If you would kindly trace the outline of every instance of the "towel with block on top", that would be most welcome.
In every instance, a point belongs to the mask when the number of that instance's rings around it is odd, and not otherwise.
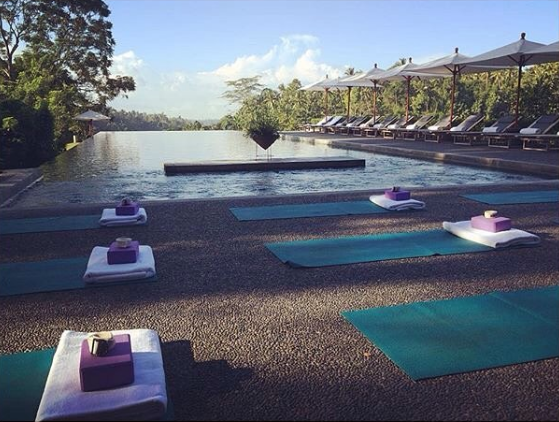
[[[140,225],[147,223],[147,214],[145,208],[140,208],[136,214],[132,215],[116,215],[116,208],[108,208],[103,210],[102,215],[99,221],[99,225],[110,227],[117,226]]]
[[[372,202],[381,207],[393,211],[399,211],[411,209],[425,209],[425,203],[414,199],[400,200],[393,200],[388,198],[384,195],[374,195],[369,198]]]
[[[36,421],[67,420],[161,420],[167,409],[167,397],[165,377],[159,337],[156,331],[143,329],[113,331],[113,335],[130,334],[131,347],[134,364],[134,383],[122,387],[91,392],[81,392],[79,369],[81,343],[89,334],[84,332],[64,331],[56,350],[36,417]]]
[[[443,222],[443,228],[455,236],[481,244],[495,248],[501,248],[513,246],[527,246],[539,244],[541,239],[538,236],[522,230],[512,228],[512,229],[499,232],[491,232],[471,227],[471,221],[461,221],[459,222]]]
[[[155,276],[155,262],[152,250],[150,246],[140,245],[139,250],[138,260],[134,263],[116,264],[112,265],[108,264],[107,253],[110,248],[97,246],[92,250],[83,279],[87,283],[95,283],[114,282],[132,280],[149,278]]]

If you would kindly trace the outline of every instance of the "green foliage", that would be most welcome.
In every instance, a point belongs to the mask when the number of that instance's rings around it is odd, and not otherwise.
[[[245,101],[258,94],[262,89],[263,85],[259,83],[260,76],[256,76],[248,78],[243,78],[236,80],[230,81],[226,81],[226,86],[232,88],[224,92],[223,97],[228,100],[232,104],[241,104]]]
[[[0,121],[2,121],[2,128],[0,132],[0,169],[14,168],[35,167],[52,158],[59,152],[59,148],[54,140],[54,125],[52,116],[46,107],[42,107],[37,110],[20,101],[14,100],[0,101]]]

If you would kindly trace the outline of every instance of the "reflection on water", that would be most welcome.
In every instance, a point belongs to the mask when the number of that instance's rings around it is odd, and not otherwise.
[[[393,186],[430,186],[460,184],[494,183],[516,181],[541,180],[535,177],[453,165],[332,148],[322,145],[279,140],[270,148],[274,157],[346,156],[366,159],[366,168],[259,172],[205,173],[171,176],[166,176],[163,170],[163,163],[228,159],[265,159],[266,153],[239,132],[227,131],[202,131],[198,132],[102,132],[43,166],[44,180],[19,198],[11,207],[41,206],[69,203],[113,202],[127,196],[140,200],[193,198],[257,195],[270,195],[330,191],[375,189]]]

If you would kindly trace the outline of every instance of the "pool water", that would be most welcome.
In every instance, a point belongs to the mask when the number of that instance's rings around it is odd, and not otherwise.
[[[215,160],[266,159],[267,152],[257,147],[253,141],[234,131],[202,131],[198,132],[102,132],[73,149],[62,154],[52,161],[41,166],[44,176],[42,181],[21,195],[9,206],[16,207],[46,206],[75,203],[115,202],[126,196],[138,200],[176,199],[258,195],[265,196],[299,193],[376,189],[397,186],[414,187],[492,183],[542,180],[538,177],[470,167],[375,154],[301,142],[278,140],[269,150],[275,158],[343,156],[366,159],[366,168],[222,173],[203,173],[166,176],[163,169],[163,163]]]

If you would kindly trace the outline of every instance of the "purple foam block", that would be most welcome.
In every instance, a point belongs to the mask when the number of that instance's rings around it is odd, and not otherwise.
[[[81,347],[80,366],[80,378],[81,390],[85,392],[114,388],[133,383],[134,381],[134,367],[129,334],[114,335],[115,344],[113,348],[109,350],[108,354],[104,356],[95,356],[90,353],[87,340],[83,340]]]
[[[385,196],[389,199],[397,201],[406,200],[410,199],[410,191],[401,190],[399,191],[386,190],[385,192]]]
[[[139,209],[139,204],[136,202],[131,202],[130,204],[126,205],[124,205],[120,204],[116,206],[116,215],[135,215],[138,213]]]
[[[491,232],[499,232],[508,230],[512,228],[512,223],[510,219],[505,217],[493,217],[487,218],[482,215],[480,216],[476,216],[471,218],[471,227],[474,228]]]
[[[112,242],[107,253],[107,260],[109,265],[118,264],[133,263],[137,262],[139,254],[139,241],[131,241],[128,247],[124,248],[119,247],[116,242]]]

